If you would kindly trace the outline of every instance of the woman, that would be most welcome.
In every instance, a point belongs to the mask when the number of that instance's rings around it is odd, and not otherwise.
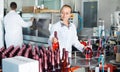
[[[52,44],[53,42],[57,42],[58,40],[59,44],[60,54],[62,57],[62,49],[65,48],[66,48],[66,49],[69,53],[69,57],[71,57],[72,51],[72,46],[74,46],[79,50],[82,52],[83,52],[84,48],[85,47],[81,44],[80,43],[77,36],[76,28],[74,24],[69,22],[69,18],[70,18],[72,13],[72,9],[69,5],[65,5],[61,8],[60,12],[61,16],[61,21],[58,22],[51,27],[50,32],[49,43]],[[54,36],[54,32],[57,31],[57,35],[58,39],[57,40]]]

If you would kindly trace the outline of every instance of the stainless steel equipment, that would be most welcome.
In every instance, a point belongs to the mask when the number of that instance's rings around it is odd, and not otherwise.
[[[28,21],[31,17],[35,17],[34,21],[32,26],[28,28],[23,28],[24,40],[25,43],[31,43],[39,45],[44,45],[42,44],[47,45],[49,34],[50,36],[49,30],[49,26],[55,23],[60,20],[60,16],[59,13],[40,13],[36,14],[32,13],[24,13],[23,12],[22,17],[25,21]]]
[[[120,11],[115,11],[113,14],[114,24],[120,26]]]
[[[118,33],[120,30],[120,11],[116,11],[112,14],[111,15],[111,25],[112,23],[111,28],[111,36],[112,36],[116,37]]]

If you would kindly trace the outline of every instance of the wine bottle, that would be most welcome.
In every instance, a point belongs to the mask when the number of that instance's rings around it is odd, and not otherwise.
[[[30,44],[29,43],[28,48],[32,49],[32,45]]]
[[[6,49],[4,48],[6,47],[2,47],[0,50],[0,61],[2,59],[2,55]]]
[[[61,64],[60,62],[62,72],[64,71],[64,67],[65,55],[66,50],[67,49],[63,48],[62,53],[62,57]]]
[[[3,47],[0,49],[0,53],[4,52],[5,51],[5,47]]]
[[[65,58],[65,53],[66,49],[64,47],[63,49],[62,53],[63,51],[62,58],[61,62],[64,62]]]
[[[44,60],[43,64],[44,68],[43,66],[43,72],[48,72],[48,68],[47,61],[47,57],[45,53],[44,54]]]
[[[39,56],[37,54],[33,57],[35,60],[39,60]]]
[[[9,57],[13,57],[16,56],[20,49],[20,46],[16,46],[18,47],[14,48],[14,50],[12,50],[12,51],[9,55]]]
[[[3,54],[6,49],[3,47],[0,49],[0,65],[1,67],[2,59],[3,58],[5,58],[5,55]]]
[[[19,51],[17,55],[18,56],[22,56],[24,51],[25,51],[25,48],[27,47],[23,46]]]
[[[43,53],[46,53],[46,49],[43,45],[42,48]]]
[[[39,50],[40,54],[40,57],[43,58],[43,53],[42,49]]]
[[[40,55],[39,54],[39,49],[37,45],[35,47],[36,54]]]
[[[57,60],[57,50],[55,50],[54,53],[54,61],[56,64]]]
[[[61,72],[61,68],[60,61],[60,51],[58,50],[57,54],[56,57],[57,55],[56,67],[56,72]]]
[[[47,59],[48,65],[48,71],[50,72],[50,71],[52,68],[52,52],[48,50],[48,55],[47,53],[48,61]]]
[[[24,57],[25,57],[29,58],[30,50],[30,48],[27,48],[26,53],[25,51]]]
[[[2,53],[6,50],[5,47],[2,47],[0,50],[0,65],[1,67],[2,59]]]
[[[84,51],[85,55],[85,57],[88,61],[91,57],[92,59],[93,51],[92,50],[91,39],[88,39],[88,43],[87,46]]]
[[[42,60],[43,59],[39,58],[39,72],[43,72],[42,67]]]
[[[26,45],[24,44],[23,43],[22,48],[26,48]]]
[[[9,57],[9,53],[11,53],[11,52],[14,48],[14,46],[12,44],[9,48],[8,46],[8,50],[7,48],[2,54],[4,55],[2,56]]]
[[[92,59],[93,52],[91,48],[89,47],[88,47],[84,50],[85,56],[85,57],[88,61],[91,57]]]
[[[64,72],[69,72],[70,64],[68,58],[68,51],[65,51],[65,59],[63,63],[63,68],[64,66],[63,71]]]
[[[32,58],[36,60],[38,60],[39,56],[38,52],[37,54],[37,50],[36,46],[33,50],[32,54]]]
[[[33,58],[32,52],[32,48],[29,48],[29,58],[33,59],[31,58]]]
[[[52,60],[51,58],[52,62],[52,66],[51,69],[52,67],[51,72],[55,72],[55,65],[54,56],[54,52],[52,50],[52,58],[51,56]]]
[[[32,54],[34,57],[37,53],[36,52],[36,49],[34,47]]]
[[[55,40],[52,44],[52,50],[54,51],[58,49],[59,49],[59,42],[57,41],[56,43]],[[57,32],[56,30],[54,33],[54,39],[55,37],[58,41]]]
[[[99,42],[99,46],[97,50],[97,57],[99,57],[102,52],[102,39],[100,37]]]
[[[51,51],[51,47],[49,45],[48,50]]]

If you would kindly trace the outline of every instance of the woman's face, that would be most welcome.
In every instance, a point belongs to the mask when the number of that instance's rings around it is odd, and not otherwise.
[[[61,11],[61,19],[64,21],[68,21],[68,20],[71,16],[71,9],[68,7],[64,7]]]

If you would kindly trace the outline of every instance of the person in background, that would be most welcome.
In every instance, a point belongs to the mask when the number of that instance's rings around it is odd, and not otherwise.
[[[76,28],[74,24],[69,22],[69,18],[70,18],[72,14],[72,10],[71,6],[67,5],[63,5],[63,6],[60,11],[61,16],[61,20],[55,24],[54,23],[50,30],[50,34],[48,42],[48,44],[53,45],[51,44],[55,41],[56,43],[58,41],[59,42],[60,56],[62,56],[62,49],[65,48],[66,48],[66,49],[69,53],[69,57],[71,57],[72,53],[72,46],[76,46],[74,47],[76,48],[82,52],[84,51],[84,45],[81,44],[78,39],[77,34]],[[54,32],[57,31],[57,35],[58,39],[57,40],[54,36]]]
[[[4,47],[4,40],[3,33],[3,29],[2,18],[0,18],[0,48]]]
[[[20,16],[17,12],[16,14],[17,4],[15,2],[11,2],[10,5],[11,10],[9,12],[4,18],[4,22],[5,32],[5,40],[6,46],[7,48],[12,45],[16,46],[20,46],[21,47],[23,43],[23,40],[22,27],[30,27],[31,26],[34,19],[35,18],[30,18],[32,19],[28,22],[25,22]]]

